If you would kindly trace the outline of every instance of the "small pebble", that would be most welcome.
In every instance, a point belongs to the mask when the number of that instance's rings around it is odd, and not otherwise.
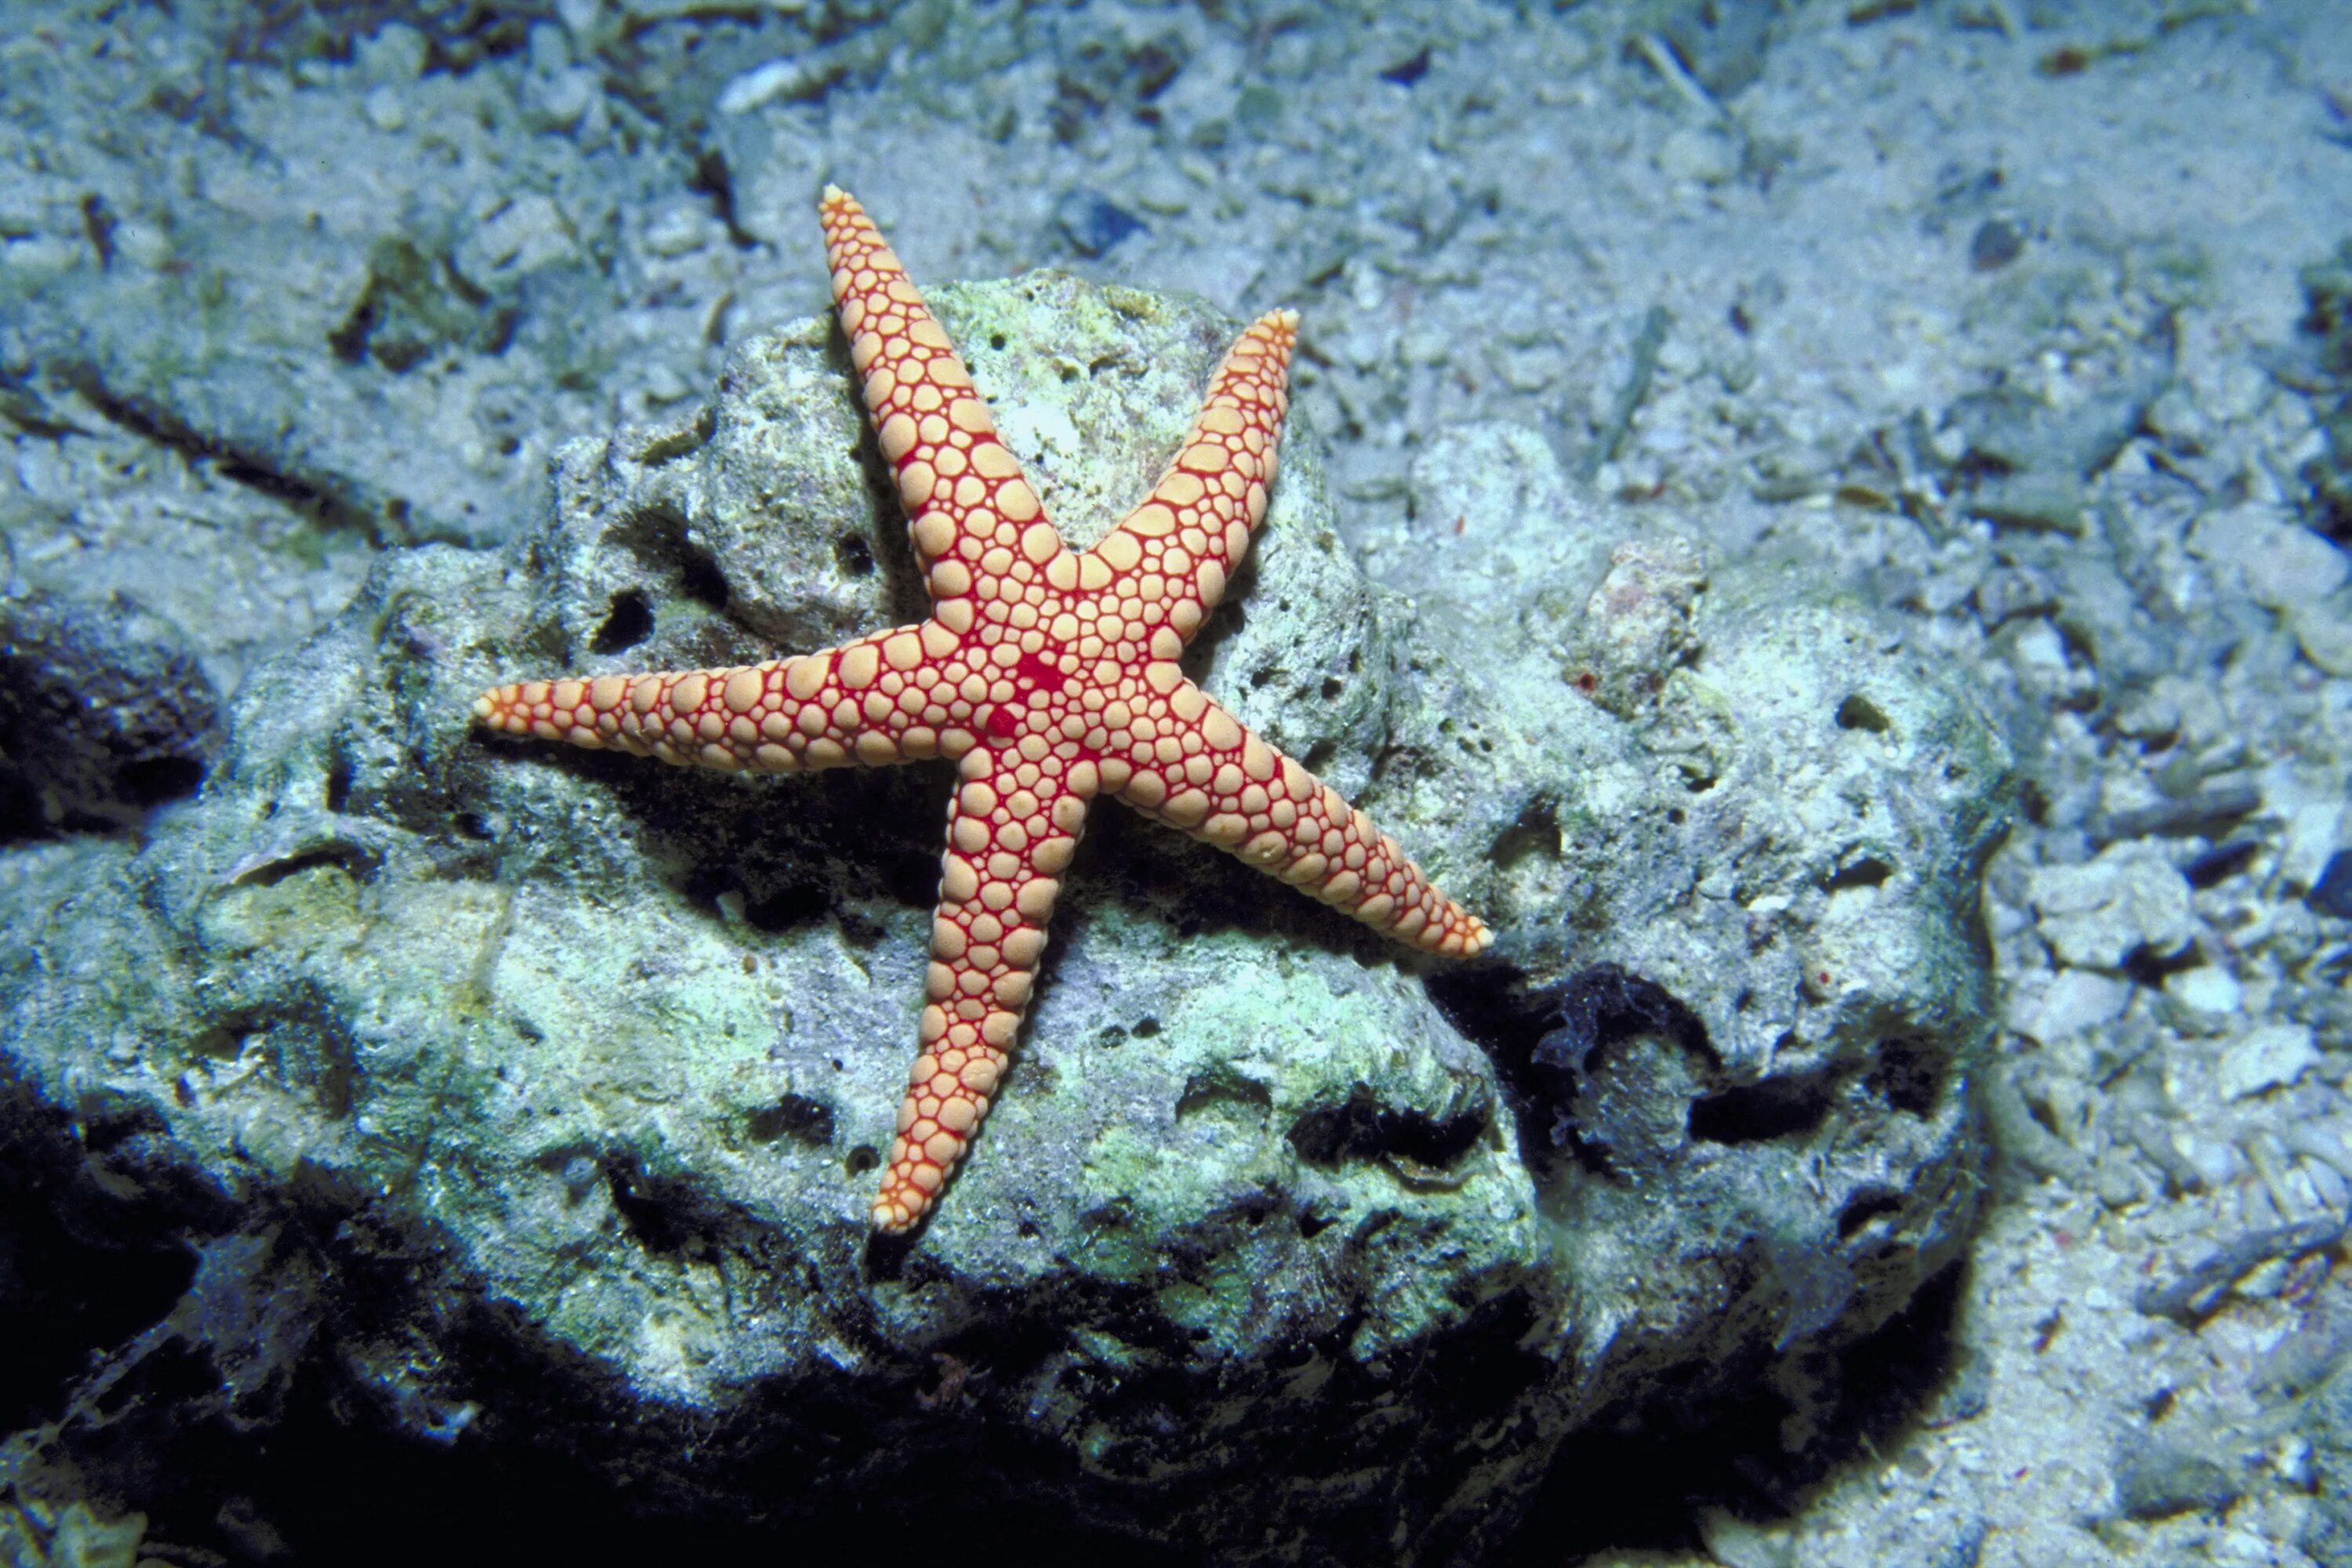
[[[354,47],[355,62],[362,76],[379,82],[399,83],[415,80],[424,73],[430,56],[430,43],[419,29],[403,23],[388,23],[371,37],[360,39]]]
[[[2290,1276],[2292,1265],[2287,1258],[2274,1258],[2259,1264],[2232,1283],[2231,1289],[2241,1299],[2251,1300],[2270,1300],[2280,1294]]]
[[[1701,1510],[1695,1521],[1708,1556],[1725,1568],[1787,1568],[1793,1560],[1794,1543],[1786,1526],[1745,1521],[1728,1510],[1717,1507]]]
[[[748,113],[773,100],[793,100],[805,96],[824,79],[805,59],[788,57],[771,60],[744,71],[729,81],[721,89],[713,106],[719,114],[731,116]]]
[[[2216,1070],[2216,1089],[2224,1100],[2233,1100],[2294,1082],[2305,1071],[2318,1065],[2320,1059],[2310,1026],[2287,1023],[2261,1026],[2248,1032],[2224,1049]]]
[[[2188,1169],[2197,1176],[2199,1188],[2216,1189],[2229,1185],[2244,1163],[2228,1140],[2199,1135],[2193,1131],[2178,1131],[2170,1140],[2171,1145]]]
[[[2239,1013],[2242,1003],[2242,988],[2238,980],[2227,971],[2213,965],[2201,965],[2168,973],[2162,984],[2168,1010],[2189,1023],[2210,1023]]]
[[[688,254],[703,247],[709,236],[711,226],[704,209],[695,203],[673,202],[657,208],[646,224],[643,242],[648,254],[667,258]]]
[[[2186,794],[2163,799],[2147,805],[2105,815],[2096,825],[2096,831],[2105,842],[2159,837],[2189,837],[2205,835],[2226,827],[2258,809],[2263,802],[2259,785],[2246,779],[2211,780]]]
[[[2010,1021],[2021,1033],[2046,1043],[2106,1026],[2123,1015],[2134,991],[2131,982],[2093,971],[2070,968],[2059,971],[2039,995],[2014,1011]]]
[[[1156,166],[1142,173],[1129,195],[1134,203],[1145,212],[1162,216],[1177,216],[1191,210],[1196,193],[1194,185],[1174,171]]]
[[[569,34],[561,26],[543,22],[533,25],[530,29],[527,39],[527,56],[531,72],[549,76],[568,69],[574,62]]]
[[[2231,1472],[2211,1459],[2163,1442],[2139,1444],[2119,1456],[2115,1480],[2118,1510],[2128,1518],[2155,1520],[2196,1510],[2219,1513],[2236,1500],[2244,1490]]]
[[[528,79],[523,91],[523,119],[536,130],[562,131],[575,126],[586,113],[600,85],[593,72],[575,68]]]
[[[1087,258],[1099,257],[1146,226],[1141,220],[1097,193],[1081,190],[1066,193],[1056,203],[1053,213],[1055,225],[1072,248]]]
[[[2298,645],[2306,658],[2326,675],[2352,678],[2352,593],[2340,589],[2324,598],[2294,605],[2288,614]]]
[[[1670,179],[1692,181],[1710,185],[1720,184],[1735,177],[1739,171],[1739,153],[1726,134],[1712,127],[1688,126],[1671,133],[1660,146],[1655,158],[1660,172]]]
[[[370,90],[363,100],[363,110],[370,122],[381,131],[391,132],[403,129],[406,122],[405,108],[399,89],[390,84],[383,84]]]
[[[2249,502],[2200,514],[2191,527],[2184,543],[2189,553],[2218,566],[2235,570],[2254,599],[2268,607],[2279,609],[2322,600],[2344,584],[2352,569],[2342,550],[2299,523],[2292,508],[2284,503]]]
[[[2015,226],[2004,219],[1989,219],[1976,230],[1969,244],[1969,263],[1971,269],[1981,272],[1998,269],[2014,260],[2021,252],[2024,241],[2022,235]]]
[[[2118,843],[2084,866],[2045,866],[2032,872],[2028,888],[2041,933],[2063,964],[2116,969],[2136,951],[2146,949],[2160,955],[2177,952],[2190,940],[2196,930],[2188,882],[2162,856],[2137,845]]]
[[[2021,472],[1985,481],[1968,498],[1968,511],[1990,521],[2029,531],[2079,536],[2085,531],[2084,496],[2080,480],[2073,473],[2053,470]]]

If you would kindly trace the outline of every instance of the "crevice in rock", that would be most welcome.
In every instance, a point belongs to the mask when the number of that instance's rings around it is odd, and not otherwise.
[[[1841,863],[1836,870],[1821,883],[1823,890],[1828,892],[1884,886],[1895,873],[1895,868],[1885,860],[1875,856],[1864,854]]]
[[[600,655],[612,655],[640,644],[654,633],[656,616],[643,590],[632,588],[612,595],[608,613],[590,640],[591,652]]]
[[[604,1161],[603,1171],[614,1208],[638,1244],[648,1253],[664,1256],[686,1253],[698,1257],[709,1254],[721,1223],[688,1182],[650,1173],[634,1158],[612,1157]]]
[[[1496,1065],[1518,1130],[1519,1156],[1540,1179],[1556,1173],[1562,1158],[1596,1173],[1612,1168],[1603,1138],[1579,1120],[1591,1111],[1596,1081],[1612,1051],[1642,1037],[1659,1038],[1688,1056],[1701,1078],[1720,1070],[1720,1061],[1697,1016],[1662,986],[1611,963],[1595,965],[1553,985],[1529,990],[1519,971],[1491,963],[1433,976],[1430,994],[1451,1022],[1487,1051]]]
[[[1726,1145],[1741,1145],[1811,1134],[1826,1120],[1833,1103],[1833,1080],[1828,1072],[1780,1074],[1700,1098],[1690,1105],[1687,1126],[1694,1139]]]
[[[1895,1110],[1916,1117],[1927,1117],[1942,1100],[1952,1069],[1948,1051],[1927,1038],[1898,1035],[1879,1040],[1874,1058],[1863,1078],[1865,1087]]]
[[[1222,1106],[1232,1106],[1260,1119],[1271,1113],[1274,1097],[1263,1083],[1223,1074],[1213,1077],[1196,1076],[1189,1080],[1173,1110],[1179,1122]]]
[[[749,1113],[746,1129],[751,1138],[761,1142],[772,1142],[782,1137],[815,1149],[830,1146],[835,1131],[835,1114],[832,1105],[806,1096],[789,1092],[782,1095],[774,1105]]]
[[[1448,1167],[1475,1147],[1490,1124],[1483,1108],[1465,1110],[1441,1120],[1414,1110],[1402,1110],[1381,1104],[1368,1087],[1359,1083],[1343,1104],[1312,1109],[1294,1121],[1286,1137],[1303,1160],[1322,1166],[1396,1156],[1424,1167]]]

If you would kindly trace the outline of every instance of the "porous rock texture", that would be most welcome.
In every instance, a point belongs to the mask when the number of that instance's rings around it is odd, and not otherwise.
[[[1360,804],[1501,935],[1502,962],[1451,966],[1405,952],[1214,851],[1106,808],[1072,870],[1015,1068],[970,1165],[911,1246],[870,1242],[866,1206],[913,1041],[948,768],[741,779],[476,735],[466,721],[476,690],[526,675],[747,662],[912,618],[920,598],[836,337],[814,320],[748,342],[707,411],[561,449],[551,515],[499,556],[433,544],[387,554],[348,614],[242,687],[204,795],[155,815],[143,843],[83,837],[0,859],[0,910],[25,939],[0,957],[10,1139],[78,1150],[73,1203],[194,1237],[202,1258],[179,1321],[274,1279],[317,1304],[297,1342],[205,1395],[209,1420],[266,1424],[288,1378],[326,1379],[347,1415],[448,1443],[551,1447],[628,1480],[649,1509],[768,1515],[876,1506],[972,1518],[1000,1496],[1230,1561],[1451,1562],[1501,1539],[1570,1432],[1682,1417],[1770,1377],[1802,1408],[1801,1355],[1874,1329],[1958,1254],[1981,1151],[1965,1076],[1986,1012],[1977,877],[2004,820],[2007,755],[1965,699],[1895,636],[1769,562],[1718,563],[1579,500],[1538,444],[1484,428],[1440,445],[1416,473],[1503,574],[1376,585],[1339,542],[1312,434],[1296,425],[1255,554],[1187,668],[1242,718]],[[1201,308],[1045,273],[932,295],[1052,516],[1080,549],[1139,495],[1177,440],[1231,326]],[[58,1463],[149,1465],[104,1435],[182,1396],[142,1370],[170,1322],[106,1364],[43,1444]]]

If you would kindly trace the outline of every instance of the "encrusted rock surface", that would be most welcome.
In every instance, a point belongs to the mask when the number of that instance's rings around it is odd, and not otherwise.
[[[0,838],[55,830],[134,827],[150,805],[194,792],[218,744],[219,696],[174,624],[118,596],[91,604],[28,593],[0,601]]]
[[[946,775],[928,767],[753,781],[478,737],[464,719],[477,689],[521,675],[750,660],[905,618],[916,606],[901,521],[875,487],[838,344],[814,321],[747,342],[710,409],[561,451],[552,514],[500,556],[432,545],[386,553],[349,613],[236,694],[225,757],[199,798],[158,814],[146,842],[52,843],[0,859],[0,910],[25,937],[0,963],[16,1135],[52,1138],[62,1108],[110,1213],[170,1212],[208,1241],[192,1300],[230,1273],[297,1281],[331,1350],[287,1355],[374,1420],[444,1442],[549,1445],[633,1481],[654,1507],[782,1512],[877,1504],[941,1462],[960,1476],[938,1507],[1006,1494],[1233,1560],[1444,1561],[1501,1537],[1569,1432],[1690,1412],[1771,1375],[1803,1395],[1799,1355],[1874,1330],[1958,1253],[1981,1154],[1965,1082],[1989,1013],[1977,878],[2006,812],[2007,755],[1969,704],[1895,633],[1768,562],[1733,571],[1596,509],[1568,521],[1489,487],[1477,442],[1423,480],[1465,487],[1483,535],[1530,530],[1516,598],[1412,601],[1361,576],[1339,542],[1311,431],[1294,427],[1271,514],[1193,672],[1238,713],[1366,806],[1449,889],[1495,921],[1511,963],[1447,968],[1394,949],[1242,866],[1103,805],[1074,869],[1008,1091],[940,1212],[909,1248],[869,1245],[865,1206],[912,1043]],[[1230,327],[1204,309],[1045,274],[933,296],[1072,542],[1090,543],[1171,449]],[[163,1402],[145,1339],[119,1353],[49,1443],[96,1464],[100,1406]],[[257,1378],[254,1421],[284,1392]]]

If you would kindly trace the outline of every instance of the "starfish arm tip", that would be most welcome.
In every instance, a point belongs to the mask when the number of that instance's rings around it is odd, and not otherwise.
[[[1158,718],[1174,727],[1193,729],[1203,765],[1197,773],[1141,765],[1114,787],[1127,805],[1238,858],[1403,944],[1446,957],[1475,957],[1492,939],[1482,921],[1443,893],[1391,838],[1297,763],[1257,737],[1213,700],[1186,684]]]

